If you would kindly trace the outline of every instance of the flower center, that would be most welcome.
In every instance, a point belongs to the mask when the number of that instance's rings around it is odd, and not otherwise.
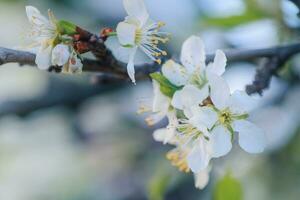
[[[188,137],[194,140],[195,139],[197,139],[201,134],[202,136],[202,132],[200,131],[195,127],[193,125],[186,122],[183,122],[183,124],[179,124],[177,127],[178,132],[180,132],[183,136]]]
[[[159,31],[159,30],[163,25],[164,27],[164,23],[160,22],[156,22],[158,23],[151,23],[141,28],[137,28],[135,34],[135,44],[139,46],[151,59],[159,64],[161,64],[161,59],[158,57],[162,56],[166,56],[167,52],[160,49],[159,47],[159,43],[165,43],[169,41],[169,37],[167,33]]]
[[[189,81],[190,81],[190,83],[196,86],[200,89],[203,88],[204,85],[208,82],[205,76],[201,75],[202,74],[197,72],[199,71],[197,71],[193,73]]]
[[[233,120],[232,115],[229,110],[223,110],[225,111],[221,111],[219,114],[219,120],[221,124],[225,125],[229,125],[231,124]]]
[[[142,29],[138,28],[137,28],[135,32],[135,44],[139,45],[141,43],[143,34],[142,33]]]

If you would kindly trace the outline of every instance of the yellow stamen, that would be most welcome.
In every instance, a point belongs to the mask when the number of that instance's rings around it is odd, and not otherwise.
[[[188,166],[186,159],[186,153],[178,151],[179,150],[171,151],[166,154],[166,157],[169,161],[170,159],[171,164],[176,167],[181,171],[186,173],[190,172],[190,168]]]
[[[161,59],[158,59],[154,62],[156,62],[160,65],[162,63]]]
[[[142,114],[148,112],[152,111],[150,110],[152,109],[147,106],[143,105],[141,106],[140,106],[137,112],[137,114]]]
[[[141,42],[142,38],[142,30],[138,28],[137,30],[136,28],[135,37],[135,43],[138,44]]]
[[[163,22],[158,22],[158,28],[160,28],[166,25],[165,24],[164,22]]]

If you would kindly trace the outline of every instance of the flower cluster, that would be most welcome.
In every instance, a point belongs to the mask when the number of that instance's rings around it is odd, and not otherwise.
[[[55,66],[62,67],[62,72],[70,73],[81,72],[82,67],[82,63],[77,52],[73,49],[73,38],[72,36],[76,34],[76,26],[69,22],[62,20],[58,21],[50,10],[48,12],[49,19],[42,15],[38,9],[32,6],[26,6],[26,13],[31,26],[30,37],[34,42],[30,45],[30,50],[36,54],[36,59],[35,61],[39,69],[48,70],[51,66]]]
[[[180,60],[181,64],[171,60],[164,63],[160,72],[152,73],[153,85],[154,90],[153,113],[146,121],[150,125],[157,123],[167,115],[169,122],[167,127],[154,131],[155,140],[176,146],[166,155],[172,164],[184,172],[193,172],[195,176],[195,184],[197,188],[203,188],[207,184],[211,167],[210,159],[221,157],[229,153],[236,138],[241,148],[250,153],[261,153],[264,149],[264,131],[249,121],[250,104],[251,99],[244,91],[235,91],[231,93],[229,86],[222,76],[224,74],[227,60],[225,55],[222,51],[218,50],[212,63],[206,64],[204,44],[198,36],[192,36],[183,43]],[[48,11],[49,19],[45,17],[35,8],[27,5],[26,10],[31,26],[30,34],[34,42],[31,46],[32,51],[36,53],[36,63],[40,69],[47,70],[51,66],[60,66],[63,72],[72,73],[81,72],[82,64],[79,54],[83,51],[77,51],[74,44],[78,35],[79,27],[69,22],[63,20],[57,21],[51,11]],[[109,28],[102,32],[104,38],[115,35],[122,46],[130,50],[130,54],[127,69],[130,79],[135,83],[134,57],[138,49],[142,50],[146,55],[158,64],[162,63],[161,57],[167,55],[166,51],[160,49],[159,44],[168,42],[168,34],[159,30],[165,23],[151,21],[143,0],[123,0],[124,6],[128,16],[117,25],[116,32]]]
[[[162,67],[161,73],[158,72],[151,74],[154,89],[153,114],[146,120],[150,124],[156,123],[167,115],[170,124],[165,128],[159,129],[154,132],[154,136],[155,140],[176,146],[167,155],[167,159],[180,170],[186,172],[192,171],[195,175],[195,181],[196,187],[201,188],[205,187],[209,179],[210,163],[210,159],[221,157],[227,154],[231,150],[233,142],[238,134],[238,142],[241,148],[250,153],[261,153],[264,149],[264,131],[248,120],[250,107],[252,99],[243,91],[236,91],[231,93],[228,84],[222,76],[225,71],[226,61],[226,56],[222,51],[217,50],[213,63],[206,64],[204,45],[201,39],[196,36],[192,36],[183,43],[181,55],[181,65],[171,60],[167,61]]]
[[[30,50],[36,54],[36,63],[39,68],[46,71],[51,66],[57,66],[62,67],[62,71],[72,73],[81,72],[83,66],[79,54],[74,47],[74,40],[76,35],[78,34],[76,25],[64,20],[56,20],[53,14],[50,10],[48,11],[49,19],[42,15],[39,10],[32,6],[27,6],[26,11],[31,27],[30,36],[34,42],[30,46]],[[163,22],[156,22],[150,19],[149,15],[143,0],[123,0],[124,7],[128,15],[125,20],[117,24],[115,33],[112,28],[105,29],[101,37],[106,39],[109,36],[117,36],[119,42],[122,47],[126,48],[130,51],[128,61],[127,68],[128,74],[133,83],[135,83],[135,75],[134,60],[138,49],[142,50],[148,57],[159,64],[161,64],[161,57],[167,55],[167,52],[159,48],[161,43],[166,43],[169,39],[167,33],[159,31],[164,24]]]

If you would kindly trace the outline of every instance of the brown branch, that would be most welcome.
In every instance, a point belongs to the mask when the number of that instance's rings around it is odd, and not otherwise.
[[[14,50],[0,47],[0,65],[2,65],[8,63],[18,63],[21,65],[35,65],[35,55],[31,53],[27,52]]]
[[[228,61],[228,62],[247,61],[252,61],[261,58],[267,58],[267,61],[265,65],[259,67],[254,81],[252,85],[248,85],[246,89],[249,94],[258,93],[262,93],[263,89],[267,88],[272,77],[281,66],[292,56],[300,52],[300,43],[299,43],[269,48],[248,50],[231,50],[225,51]],[[126,64],[119,61],[115,58],[110,50],[105,47],[104,42],[101,38],[91,34],[86,39],[80,41],[86,42],[90,46],[88,47],[96,56],[98,60],[84,59],[83,62],[83,71],[88,72],[95,72],[103,74],[107,77],[114,77],[114,79],[119,79],[125,81],[129,80],[126,70]],[[30,65],[35,66],[35,55],[31,53],[27,52],[9,49],[0,47],[0,65],[7,63],[18,63],[21,65]],[[159,70],[160,66],[154,63],[151,64],[147,64],[136,66],[136,78],[139,80],[149,78],[148,74]],[[207,62],[211,62],[215,55],[207,55]]]

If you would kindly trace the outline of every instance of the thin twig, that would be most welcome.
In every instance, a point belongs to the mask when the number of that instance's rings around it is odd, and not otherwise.
[[[268,83],[274,74],[290,57],[300,52],[300,43],[299,43],[269,48],[248,50],[231,50],[225,51],[228,61],[228,62],[247,61],[251,61],[260,58],[267,58],[271,60],[266,65],[262,66],[257,70],[257,74],[252,86],[247,86],[248,93],[251,94],[256,92],[261,93],[268,85]],[[97,48],[91,50],[96,54],[98,60],[84,59],[83,62],[83,71],[88,72],[95,72],[104,74],[107,76],[111,76],[117,79],[128,81],[129,79],[126,70],[126,64],[119,61],[114,57],[110,50],[109,50],[102,45],[103,41],[99,41],[94,38],[96,42],[95,44],[101,51],[96,52]],[[21,65],[30,65],[35,66],[35,55],[31,53],[22,51],[9,49],[0,47],[0,65],[7,63],[18,63]],[[160,66],[154,63],[151,64],[147,64],[136,66],[136,78],[139,80],[149,78],[148,74],[159,70]],[[207,62],[211,62],[214,57],[213,53],[212,55],[207,55]],[[270,62],[273,63],[270,73],[263,73],[261,72],[269,69],[270,67]],[[275,66],[274,64],[274,58],[279,58]],[[266,83],[261,84],[263,79]]]

